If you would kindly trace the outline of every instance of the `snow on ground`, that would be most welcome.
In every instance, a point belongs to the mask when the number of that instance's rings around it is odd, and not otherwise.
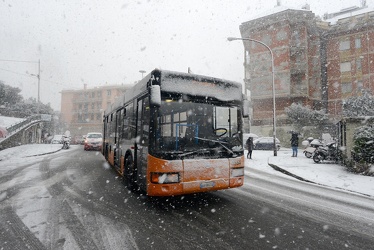
[[[273,164],[289,172],[302,178],[319,184],[324,185],[374,197],[374,177],[363,176],[347,172],[343,166],[328,162],[316,164],[312,159],[305,157],[302,153],[302,149],[299,149],[299,153],[298,157],[291,157],[292,149],[283,148],[277,152],[277,156],[273,156],[273,151],[253,150],[252,159],[246,159],[245,164],[247,168],[246,174],[251,174],[250,168],[261,170],[271,174],[284,175],[270,167],[268,163]],[[17,162],[31,161],[40,154],[56,152],[61,149],[62,144],[29,144],[7,149],[0,151],[0,172],[5,172],[10,170],[16,168]]]
[[[11,117],[1,116],[0,114],[0,127],[6,128],[16,124],[26,119],[23,118],[19,118]]]
[[[38,156],[48,153],[56,152],[62,149],[62,144],[28,144],[6,149],[0,151],[0,177],[2,172],[10,171],[17,168],[17,165],[26,161],[30,163],[36,161]]]
[[[246,166],[271,173],[279,172],[270,167],[268,163],[273,164],[290,173],[309,181],[319,184],[367,195],[374,197],[374,177],[365,176],[352,173],[346,171],[345,167],[334,163],[326,161],[322,163],[315,163],[311,158],[307,158],[302,154],[303,150],[299,148],[298,157],[291,157],[292,153],[292,149],[282,148],[277,152],[277,156],[273,156],[273,151],[254,150],[252,156],[253,159],[246,160]],[[250,169],[248,174],[250,175]]]

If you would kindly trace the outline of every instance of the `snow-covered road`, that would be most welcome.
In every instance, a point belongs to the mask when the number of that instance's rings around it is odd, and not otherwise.
[[[33,249],[160,249],[197,249],[248,249],[279,248],[340,249],[344,248],[363,249],[370,248],[374,242],[374,213],[373,198],[355,193],[322,185],[307,183],[285,175],[268,166],[266,162],[274,160],[271,151],[254,151],[253,160],[246,160],[246,177],[244,186],[240,188],[204,194],[168,198],[152,199],[136,194],[128,192],[117,175],[107,164],[99,152],[85,152],[81,145],[74,145],[68,150],[62,150],[52,154],[42,155],[48,151],[57,151],[61,145],[34,145],[0,152],[0,208],[1,212],[0,249],[28,248]],[[278,164],[293,163],[286,159],[288,150],[279,151]],[[298,160],[301,168],[304,160],[301,156]],[[31,157],[25,155],[40,155]]]

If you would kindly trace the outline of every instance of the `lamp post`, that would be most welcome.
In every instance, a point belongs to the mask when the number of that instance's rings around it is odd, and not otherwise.
[[[143,78],[144,73],[146,73],[146,71],[144,70],[139,70],[139,71],[142,75],[142,80]]]
[[[274,57],[273,52],[270,47],[261,41],[249,38],[242,38],[228,37],[227,40],[230,41],[239,40],[246,41],[250,41],[261,44],[262,45],[270,52],[271,56],[271,60],[272,66],[271,64],[272,70],[272,86],[273,106],[273,144],[274,156],[277,156],[276,137],[276,120],[275,115],[276,111],[275,106],[275,90],[274,63]]]

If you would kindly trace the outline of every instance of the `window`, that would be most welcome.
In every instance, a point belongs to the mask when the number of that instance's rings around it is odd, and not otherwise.
[[[340,65],[340,71],[343,72],[350,72],[351,70],[351,63],[349,62],[342,62]]]
[[[102,97],[102,93],[101,92],[97,92],[97,97],[100,98]]]
[[[357,90],[362,91],[363,91],[364,87],[363,89],[363,82],[361,81],[357,81]]]
[[[91,103],[91,109],[93,110],[95,107],[95,103]]]
[[[362,68],[361,59],[357,59],[356,62],[356,69],[357,71],[361,71]]]
[[[357,48],[361,48],[361,39],[360,38],[356,38],[355,41],[355,46],[356,50]]]
[[[107,90],[107,96],[111,96],[111,90]]]
[[[339,51],[340,49],[340,51],[345,50],[349,50],[350,48],[350,41],[348,40],[342,40],[344,41],[340,41]]]
[[[352,83],[350,82],[344,82],[345,83],[342,83],[341,87],[343,95],[344,94],[351,93],[352,91]]]

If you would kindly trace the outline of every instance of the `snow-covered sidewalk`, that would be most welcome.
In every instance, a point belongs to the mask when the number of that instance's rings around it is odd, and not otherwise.
[[[282,148],[281,150],[277,152],[277,156],[273,156],[273,151],[265,151],[257,150],[253,151],[252,160],[246,160],[246,165],[251,168],[259,169],[268,172],[273,173],[278,170],[278,171],[292,175],[296,178],[303,179],[315,183],[349,191],[374,197],[374,177],[365,176],[347,172],[344,166],[336,164],[330,162],[316,163],[310,158],[306,158],[302,152],[303,150],[299,149],[299,153],[298,157],[291,157],[292,153],[291,149]]]

